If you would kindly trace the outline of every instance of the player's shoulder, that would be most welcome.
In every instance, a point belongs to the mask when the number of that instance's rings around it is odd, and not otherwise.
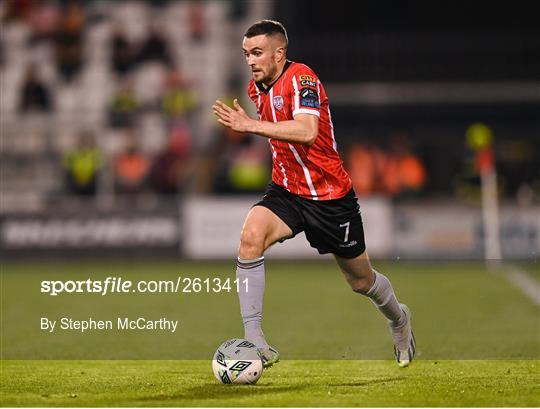
[[[299,87],[306,87],[310,88],[317,89],[318,85],[316,85],[320,82],[318,77],[315,73],[310,67],[305,64],[301,63],[292,63],[290,69],[291,67],[291,77],[296,80],[292,81],[297,83]]]
[[[292,82],[296,85],[293,86],[300,88],[298,89],[309,88],[314,90],[318,90],[318,83],[320,83],[319,79],[311,68],[305,64],[299,63],[295,63],[289,68],[292,68],[291,73]]]
[[[313,69],[312,69],[307,65],[303,63],[296,62],[292,62],[290,67],[291,71],[292,74],[297,75],[309,75],[315,78],[317,78],[317,76]]]

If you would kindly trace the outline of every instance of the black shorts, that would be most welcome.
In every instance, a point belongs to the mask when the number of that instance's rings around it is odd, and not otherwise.
[[[262,200],[258,202],[253,206],[264,206],[274,213],[290,227],[293,233],[293,237],[299,233],[304,231],[311,246],[317,249],[320,254],[332,253],[344,258],[353,258],[365,252],[365,244],[363,226],[358,203],[353,190],[349,191],[346,196],[339,199],[322,201],[311,200],[300,197],[289,192],[271,181]]]

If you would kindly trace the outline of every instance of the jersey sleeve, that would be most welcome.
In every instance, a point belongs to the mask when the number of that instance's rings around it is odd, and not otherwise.
[[[291,99],[292,107],[291,107],[293,117],[298,114],[308,114],[320,116],[320,85],[319,80],[313,72],[307,68],[299,69],[292,77],[292,82],[293,96]]]
[[[252,102],[255,102],[256,98],[255,86],[252,80],[248,83],[247,90],[247,94],[248,96]]]

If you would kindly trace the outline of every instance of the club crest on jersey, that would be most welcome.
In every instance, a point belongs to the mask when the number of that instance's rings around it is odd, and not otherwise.
[[[273,99],[273,104],[276,110],[282,110],[284,105],[284,100],[282,96],[274,96]]]

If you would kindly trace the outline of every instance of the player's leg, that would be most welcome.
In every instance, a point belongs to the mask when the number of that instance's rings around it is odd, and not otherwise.
[[[247,215],[240,238],[236,275],[241,283],[247,278],[248,286],[239,286],[239,298],[246,339],[252,342],[261,350],[266,368],[279,360],[277,351],[269,346],[262,330],[262,313],[265,282],[264,251],[273,244],[282,239],[291,237],[293,233],[289,226],[268,208],[261,206],[254,206]]]
[[[383,275],[374,270],[370,262],[367,251],[364,251],[362,254],[354,258],[345,258],[335,255],[336,260],[347,281],[351,287],[353,291],[369,297],[385,317],[397,327],[404,322],[405,317],[395,295],[390,281]]]
[[[240,237],[240,243],[238,257],[245,260],[254,259],[262,257],[265,250],[278,241],[292,236],[293,233],[290,227],[273,212],[269,209],[263,206],[254,206],[248,214],[245,220]]]
[[[399,304],[390,281],[382,274],[376,271],[371,264],[366,250],[362,254],[354,258],[345,258],[335,255],[336,260],[348,283],[354,291],[370,298],[373,303],[388,320],[395,347],[396,358],[400,366],[407,366],[413,358],[415,351],[415,342],[411,327],[410,316],[410,312],[404,304]]]
[[[332,253],[351,287],[354,291],[370,298],[374,304],[388,320],[396,349],[396,355],[399,366],[406,366],[411,361],[414,354],[414,338],[412,334],[410,322],[410,314],[406,306],[399,304],[394,293],[392,286],[387,278],[372,268],[365,245],[363,225],[358,203],[353,190],[345,196],[336,200],[315,202],[303,201],[302,205],[303,215],[306,221],[304,228],[308,242],[322,254]]]

